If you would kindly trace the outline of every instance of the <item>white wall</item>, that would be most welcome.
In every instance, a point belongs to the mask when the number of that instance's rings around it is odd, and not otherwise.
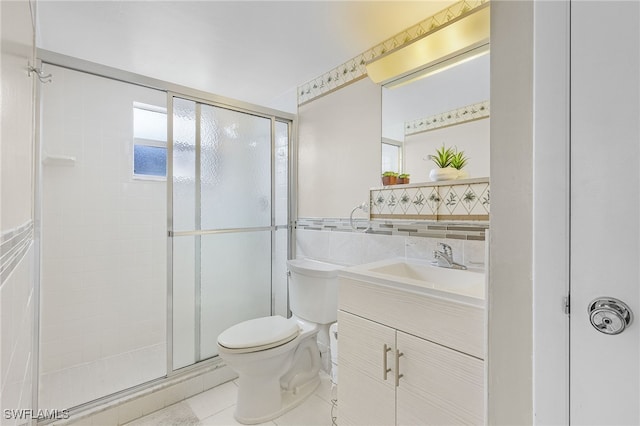
[[[363,79],[299,107],[298,182],[298,217],[347,217],[354,206],[368,200],[368,188],[380,185],[381,142],[381,87],[373,83],[368,79]]]
[[[33,79],[27,76],[27,62],[31,62],[31,51],[33,30],[28,2],[2,2],[2,145],[2,175],[1,183],[3,208],[1,212],[2,229],[11,229],[21,225],[32,217],[32,119],[33,115],[32,84]]]
[[[533,423],[533,383],[532,379],[533,329],[532,319],[533,289],[532,265],[533,259],[533,9],[533,2],[493,1],[491,6],[491,218],[488,303],[488,423],[498,425],[523,425]]]
[[[34,28],[28,2],[0,2],[2,50],[1,55],[1,120],[0,173],[1,177],[0,198],[0,227],[3,238],[20,225],[32,225],[33,191],[32,187],[33,139],[33,78],[27,77],[27,61],[33,62],[31,57]],[[37,352],[33,345],[34,320],[35,256],[32,233],[25,242],[28,249],[0,285],[0,409],[32,409],[32,391],[33,359]],[[24,419],[18,422],[14,419],[6,419],[3,411],[0,423],[4,425],[23,423]]]
[[[435,154],[436,150],[441,148],[443,144],[447,147],[456,147],[458,151],[463,151],[468,159],[467,165],[462,169],[468,173],[470,178],[488,177],[490,172],[490,163],[489,159],[490,149],[490,118],[480,120],[407,136],[404,143],[405,167],[404,171],[410,174],[412,183],[430,181],[429,172],[437,166],[430,160],[426,159],[428,155]]]
[[[166,371],[166,182],[132,179],[133,125],[133,101],[164,107],[166,100],[166,93],[48,65],[46,70],[53,74],[53,82],[43,86],[42,149],[47,155],[76,157],[74,165],[43,164],[42,169],[42,243],[40,408],[68,408],[164,375]]]

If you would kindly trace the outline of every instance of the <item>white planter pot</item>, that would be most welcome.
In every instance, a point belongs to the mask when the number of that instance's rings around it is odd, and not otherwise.
[[[461,169],[462,170],[458,170],[458,175],[457,179],[467,179],[469,176],[467,172],[465,170]]]
[[[459,171],[457,169],[450,167],[444,168],[436,168],[431,170],[429,176],[432,181],[437,181],[454,180],[458,178]]]

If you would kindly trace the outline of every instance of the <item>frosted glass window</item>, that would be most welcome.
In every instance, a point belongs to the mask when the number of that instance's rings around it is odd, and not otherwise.
[[[175,97],[173,107],[173,205],[178,207],[173,209],[173,226],[175,231],[188,231],[197,229],[196,220],[196,102]]]
[[[280,122],[276,122],[275,125],[275,190],[275,225],[288,225],[288,164],[289,158],[288,154],[289,144],[289,127],[288,123]]]
[[[215,229],[271,226],[271,120],[249,114],[202,104],[201,127],[202,146],[201,157],[201,207],[202,229]]]
[[[137,175],[162,176],[166,176],[167,158],[167,149],[158,147],[142,145],[134,145],[134,174]]]
[[[159,107],[137,103],[134,103],[133,112],[133,133],[134,139],[133,162],[133,174],[137,177],[165,177],[167,168],[167,118],[166,109]]]

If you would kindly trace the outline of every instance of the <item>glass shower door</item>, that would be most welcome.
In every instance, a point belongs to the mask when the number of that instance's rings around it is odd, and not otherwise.
[[[274,227],[273,157],[274,147],[273,138],[275,123],[273,119],[173,96],[173,143],[171,167],[173,212],[170,221],[172,260],[172,284],[173,370],[178,369],[217,355],[216,337],[226,328],[241,321],[272,314],[272,252]]]

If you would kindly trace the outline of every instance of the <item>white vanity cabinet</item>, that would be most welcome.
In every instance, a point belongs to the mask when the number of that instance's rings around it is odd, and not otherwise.
[[[339,310],[338,315],[339,332],[338,361],[338,387],[339,425],[395,425],[395,388],[393,371],[384,375],[385,368],[391,367],[395,345],[396,333],[394,329],[361,318]]]
[[[484,423],[484,362],[480,356],[484,351],[483,343],[468,346],[469,342],[456,347],[458,330],[467,328],[466,333],[484,335],[484,307],[460,304],[440,299],[341,277],[338,320],[339,328],[338,363],[339,367],[338,388],[338,422],[340,426],[355,425],[446,425],[465,424],[478,425]],[[431,317],[425,326],[421,326],[421,317]]]

